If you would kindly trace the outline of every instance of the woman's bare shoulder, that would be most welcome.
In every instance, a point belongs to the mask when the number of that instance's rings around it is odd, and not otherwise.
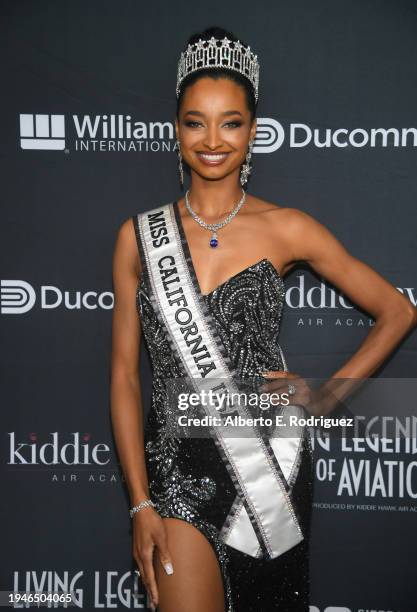
[[[130,215],[121,222],[118,228],[117,242],[121,247],[133,261],[135,267],[140,273],[141,267],[139,252],[140,239],[139,232],[139,218],[141,215],[145,215],[164,206],[168,206],[172,202],[165,202],[155,206],[148,206],[143,210]]]
[[[135,215],[131,215],[121,221],[117,229],[117,232],[115,246],[115,255],[130,267],[132,267],[138,275],[141,271],[141,266],[138,248],[138,240],[139,240],[135,223]]]
[[[121,221],[117,230],[117,240],[121,242],[123,246],[127,248],[131,248],[136,247],[136,235],[134,215],[132,215]]]
[[[312,216],[300,209],[288,206],[283,203],[277,203],[256,197],[252,196],[251,195],[252,211],[256,213],[261,213],[264,215],[268,222],[274,222],[279,219],[280,224],[285,219],[286,224],[291,222],[292,225],[301,224],[308,221],[309,219],[314,220]]]

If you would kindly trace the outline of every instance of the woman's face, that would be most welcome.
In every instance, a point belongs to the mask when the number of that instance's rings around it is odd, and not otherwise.
[[[175,122],[177,138],[180,140],[182,157],[192,170],[202,177],[209,180],[220,179],[235,172],[238,178],[241,164],[245,161],[249,140],[255,138],[256,128],[256,119],[252,123],[243,87],[226,78],[213,79],[209,77],[202,77],[192,85],[187,87],[184,93],[179,114],[179,119]]]

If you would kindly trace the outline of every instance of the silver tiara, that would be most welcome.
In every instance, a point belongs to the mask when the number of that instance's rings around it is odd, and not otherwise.
[[[250,50],[250,46],[245,46],[239,41],[232,41],[226,37],[219,39],[212,37],[208,40],[199,39],[195,44],[189,44],[186,50],[182,52],[178,64],[176,93],[179,97],[181,81],[189,74],[200,69],[221,67],[237,71],[249,79],[253,86],[256,102],[258,99],[259,77],[259,63],[255,54]]]

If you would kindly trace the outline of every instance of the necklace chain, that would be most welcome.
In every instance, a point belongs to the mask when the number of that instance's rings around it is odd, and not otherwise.
[[[212,236],[210,240],[210,246],[215,248],[218,244],[217,231],[223,227],[231,221],[235,216],[238,212],[245,201],[246,197],[246,193],[242,188],[242,196],[235,208],[232,211],[225,220],[217,223],[207,223],[196,214],[192,209],[189,200],[189,188],[185,194],[185,204],[190,214],[196,222],[200,224],[204,228],[212,232]]]

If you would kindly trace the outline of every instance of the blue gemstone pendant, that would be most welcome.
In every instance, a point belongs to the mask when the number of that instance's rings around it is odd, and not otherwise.
[[[218,244],[217,233],[214,232],[210,241],[210,246],[213,247],[213,248],[218,246]]]

